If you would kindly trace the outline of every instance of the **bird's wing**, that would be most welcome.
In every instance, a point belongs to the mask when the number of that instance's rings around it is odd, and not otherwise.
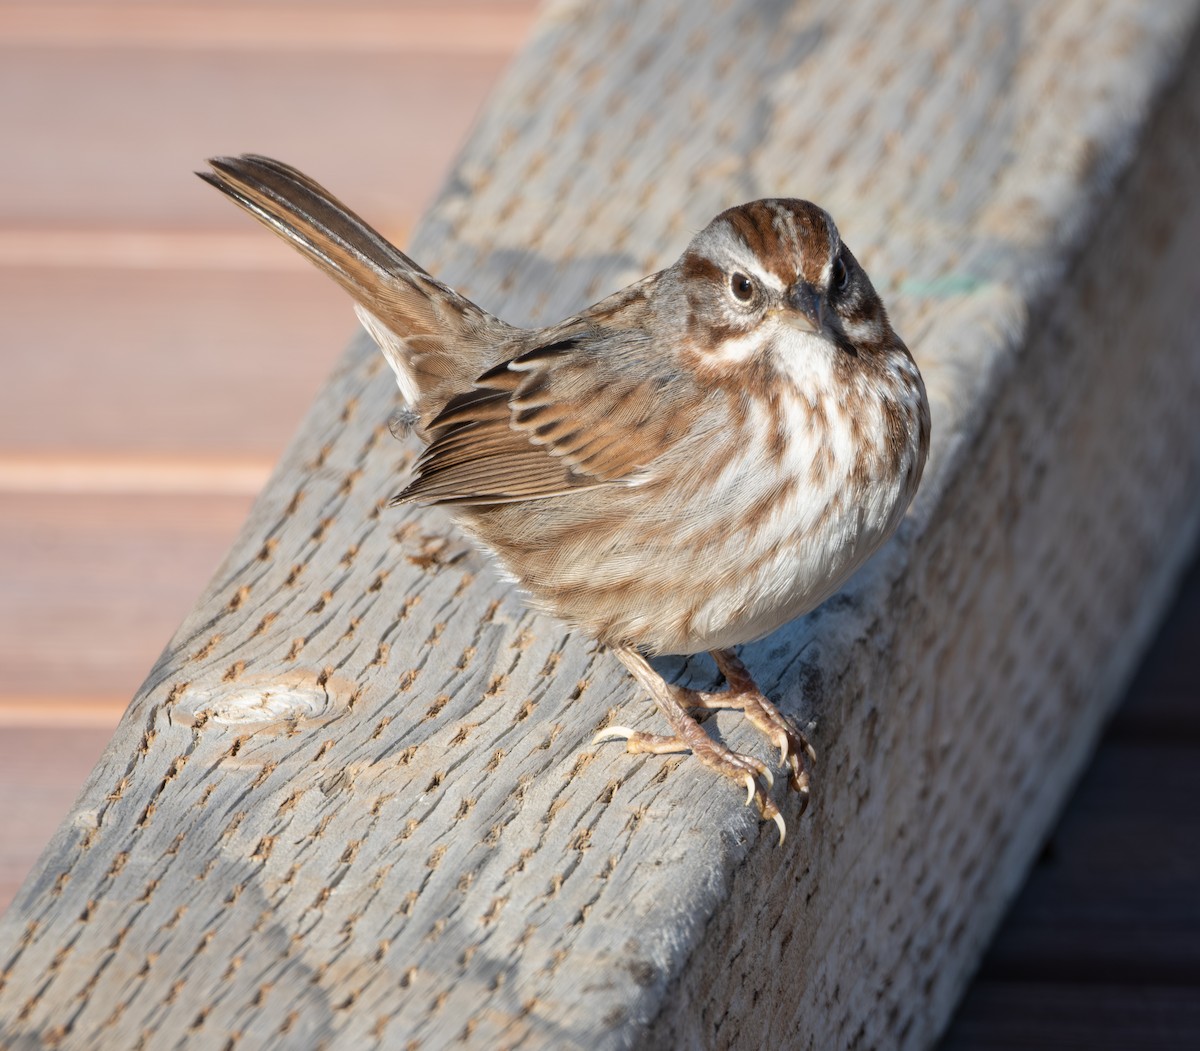
[[[648,356],[626,334],[601,334],[585,329],[529,350],[483,373],[472,389],[452,399],[427,428],[432,440],[416,463],[416,478],[395,500],[433,504],[493,504],[537,499],[589,488],[636,482],[644,469],[687,432],[679,372],[667,369],[658,374],[643,364]]]

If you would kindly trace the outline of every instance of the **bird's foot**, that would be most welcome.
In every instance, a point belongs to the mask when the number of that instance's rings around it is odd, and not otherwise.
[[[770,769],[758,759],[732,750],[709,737],[701,726],[690,718],[678,725],[678,736],[658,735],[637,731],[621,726],[610,726],[596,733],[594,743],[616,739],[624,739],[628,753],[670,754],[690,751],[709,769],[744,786],[747,792],[746,805],[755,802],[763,819],[774,821],[779,829],[781,846],[786,836],[786,825],[778,808],[768,794],[774,782]]]
[[[740,709],[751,724],[780,750],[780,762],[787,765],[789,786],[802,795],[801,814],[807,806],[809,799],[809,777],[805,761],[815,761],[817,754],[803,732],[760,691],[742,662],[731,650],[719,650],[711,653],[728,684],[727,690],[715,692],[697,691],[695,706],[707,709]]]
[[[618,725],[607,727],[596,734],[594,742],[623,739],[629,753],[665,754],[690,751],[709,769],[745,787],[747,794],[746,803],[755,802],[763,819],[773,821],[779,829],[781,846],[786,837],[786,826],[783,816],[769,794],[774,779],[770,769],[758,759],[732,750],[711,738],[699,723],[686,711],[688,707],[706,707],[700,694],[694,691],[677,689],[665,683],[635,651],[616,651],[621,659],[653,697],[674,731],[671,735],[649,734]]]

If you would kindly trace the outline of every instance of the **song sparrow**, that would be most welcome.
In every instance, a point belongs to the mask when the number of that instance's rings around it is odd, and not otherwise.
[[[766,764],[715,742],[688,712],[695,708],[738,708],[780,751],[793,790],[809,795],[804,757],[816,758],[803,733],[760,692],[731,647],[757,639],[823,602],[892,534],[917,489],[927,454],[930,420],[922,377],[869,280],[823,209],[800,199],[761,200],[728,209],[696,236],[678,261],[557,325],[530,331],[500,321],[427,273],[307,176],[276,160],[249,155],[211,160],[212,172],[198,173],[334,277],[355,299],[357,313],[393,368],[415,432],[427,443],[410,482],[395,500],[442,505],[527,593],[532,603],[610,647],[664,713],[669,736],[610,726],[596,739],[623,738],[629,752],[693,752],[707,767],[746,786],[748,799],[786,835]],[[672,687],[648,664],[645,654],[689,654],[710,651],[729,686],[716,694]]]

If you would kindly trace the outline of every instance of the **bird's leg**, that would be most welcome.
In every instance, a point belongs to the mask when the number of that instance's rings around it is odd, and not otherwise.
[[[698,692],[698,707],[713,709],[741,709],[749,722],[780,750],[781,760],[789,766],[789,785],[803,796],[802,810],[807,806],[809,793],[809,778],[804,759],[815,761],[815,751],[803,733],[762,694],[744,665],[731,649],[713,650],[711,655],[728,683],[728,689],[718,692]]]
[[[624,739],[627,752],[659,754],[690,751],[705,765],[719,774],[746,786],[748,803],[752,800],[757,804],[763,819],[775,821],[779,829],[781,845],[786,835],[785,820],[765,790],[774,783],[770,770],[759,760],[733,751],[711,738],[689,712],[687,707],[705,707],[699,693],[670,686],[635,649],[614,646],[613,651],[657,705],[669,724],[673,734],[668,736],[644,733],[619,726],[608,727],[598,733],[594,740]]]

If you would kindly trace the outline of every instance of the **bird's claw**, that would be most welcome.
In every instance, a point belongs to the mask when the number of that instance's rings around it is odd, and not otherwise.
[[[774,783],[771,771],[757,759],[740,753],[729,751],[723,755],[719,752],[701,757],[705,764],[726,776],[740,776],[747,790],[745,805],[755,804],[763,820],[771,820],[775,822],[780,832],[779,846],[783,844],[786,837],[786,823],[777,806],[768,794]]]
[[[606,727],[597,732],[592,739],[592,744],[597,744],[612,740],[621,739],[627,740],[635,735],[636,731],[620,725]]]
[[[750,723],[780,751],[780,763],[787,771],[789,785],[802,795],[801,814],[808,803],[808,778],[802,758],[816,755],[801,731],[764,696],[731,650],[711,651],[729,687],[719,692],[693,691],[669,685],[650,666],[642,655],[628,648],[616,648],[617,655],[657,703],[674,732],[669,736],[639,732],[623,726],[611,726],[600,730],[593,738],[594,743],[624,738],[627,752],[657,754],[689,751],[709,769],[746,788],[746,805],[756,804],[763,820],[773,821],[779,830],[781,846],[786,838],[786,822],[770,795],[775,779],[767,765],[755,757],[735,752],[711,737],[687,709],[741,709]]]
[[[815,761],[816,753],[804,734],[785,716],[760,695],[748,698],[743,711],[748,720],[779,748],[780,764],[788,770],[788,783],[791,789],[807,797],[809,789],[809,776],[805,767],[806,761]]]
[[[815,750],[801,731],[758,692],[732,696],[727,691],[719,694],[699,694],[702,707],[710,709],[719,708],[740,708],[748,721],[766,737],[779,751],[779,765],[788,770],[788,782],[791,789],[807,796],[809,789],[809,777],[805,767],[806,761],[816,761]],[[764,766],[761,772],[772,788],[774,781],[769,769]]]
[[[805,760],[815,761],[816,755],[815,750],[803,735],[793,727],[789,725],[778,727],[772,735],[780,752],[780,765],[786,767],[788,774],[788,783],[792,790],[807,796],[809,789],[809,775],[805,767]]]
[[[757,804],[762,820],[770,820],[775,823],[779,831],[779,837],[778,846],[782,846],[786,839],[786,823],[777,805],[763,791],[760,784],[751,775],[747,774],[747,786],[750,791],[746,802],[748,806],[752,800]]]

